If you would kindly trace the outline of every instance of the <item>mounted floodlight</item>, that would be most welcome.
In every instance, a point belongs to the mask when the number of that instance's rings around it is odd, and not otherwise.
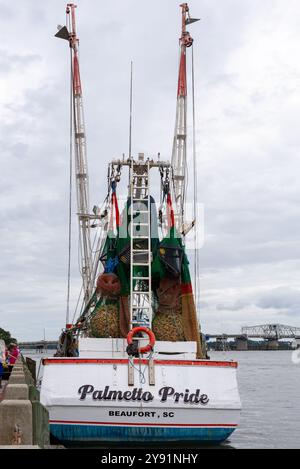
[[[56,37],[70,41],[69,40],[70,37],[69,34],[67,27],[65,26],[58,25],[58,31],[55,35],[55,37]]]

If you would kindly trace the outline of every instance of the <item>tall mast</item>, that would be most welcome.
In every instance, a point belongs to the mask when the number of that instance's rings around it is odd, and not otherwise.
[[[193,45],[193,40],[185,26],[199,20],[190,18],[189,9],[187,2],[180,5],[181,8],[182,22],[180,42],[180,56],[178,82],[177,93],[177,102],[175,128],[172,155],[172,161],[174,184],[175,216],[175,220],[176,228],[180,233],[184,231],[184,224],[185,220],[184,215],[185,196],[186,186],[186,152],[187,130],[187,85],[186,62],[186,49]]]
[[[69,3],[66,9],[67,23],[67,27],[61,27],[55,36],[69,41],[71,56],[73,111],[73,120],[75,148],[75,169],[77,193],[77,204],[79,225],[81,256],[81,273],[83,281],[84,301],[86,306],[91,296],[93,287],[92,282],[92,261],[90,235],[89,194],[89,187],[88,172],[86,150],[86,139],[84,118],[80,72],[78,53],[78,47],[79,41],[76,31],[75,4]]]

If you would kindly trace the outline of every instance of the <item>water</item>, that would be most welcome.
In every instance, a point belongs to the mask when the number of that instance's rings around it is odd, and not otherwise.
[[[233,434],[225,446],[238,449],[249,448],[281,449],[294,448],[300,449],[300,364],[296,365],[292,363],[292,351],[264,351],[258,352],[250,351],[248,352],[210,352],[211,359],[233,359],[239,361],[238,376],[239,387],[242,403],[242,416],[240,426]],[[35,355],[31,352],[23,353],[39,361],[42,355]]]
[[[271,449],[280,448],[284,449],[291,448],[300,448],[300,364],[296,365],[292,361],[292,351],[264,351],[258,352],[250,351],[248,352],[228,352],[224,355],[220,352],[209,353],[212,359],[218,359],[222,356],[239,361],[238,377],[239,387],[242,403],[242,417],[240,426],[232,435],[229,444],[235,448],[262,448]]]

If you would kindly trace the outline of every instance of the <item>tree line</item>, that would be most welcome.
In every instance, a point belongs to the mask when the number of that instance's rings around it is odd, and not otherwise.
[[[17,343],[17,340],[13,337],[12,337],[10,332],[5,330],[1,328],[0,329],[0,339],[4,340],[5,344],[8,345],[11,343]]]

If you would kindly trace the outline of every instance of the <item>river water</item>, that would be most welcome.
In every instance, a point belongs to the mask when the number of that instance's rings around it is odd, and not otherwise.
[[[210,353],[211,359],[222,356],[239,361],[238,376],[239,387],[242,403],[242,416],[240,426],[232,435],[229,444],[235,448],[266,448],[270,449],[281,448],[300,448],[300,362],[297,366],[292,360],[292,351],[251,351],[247,352],[226,352],[223,356],[222,352]]]
[[[293,363],[291,351],[249,351],[247,352],[210,352],[211,359],[233,359],[239,362],[238,375],[239,388],[242,402],[242,416],[240,426],[233,434],[224,447],[239,449],[248,448],[263,448],[267,449],[290,448],[300,449],[300,364]],[[33,353],[24,351],[24,355],[38,360],[42,356]]]

